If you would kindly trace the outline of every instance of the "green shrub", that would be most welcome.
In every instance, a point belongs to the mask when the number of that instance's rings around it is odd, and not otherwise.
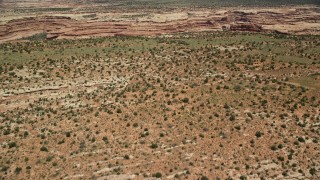
[[[151,176],[158,178],[161,178],[162,176],[163,175],[159,172],[156,173]]]
[[[17,174],[19,174],[21,172],[22,168],[20,167],[16,167],[15,172]]]
[[[187,103],[189,102],[189,98],[184,98],[183,97],[182,102]]]
[[[158,145],[154,143],[152,143],[150,147],[153,149],[159,148],[158,147]]]
[[[17,146],[16,142],[12,142],[8,143],[9,148],[12,148]]]
[[[202,180],[208,180],[210,179],[206,176],[202,176],[201,179]]]
[[[259,131],[258,130],[255,134],[256,137],[259,138],[264,134]]]
[[[43,145],[40,149],[40,151],[43,151],[48,152],[48,149],[44,146]]]

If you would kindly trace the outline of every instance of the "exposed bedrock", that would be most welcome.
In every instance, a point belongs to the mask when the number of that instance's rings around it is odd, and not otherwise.
[[[164,16],[171,17],[171,19],[157,20],[147,18],[142,20],[135,20],[129,17],[115,20],[106,20],[98,16],[94,19],[74,19],[70,17],[65,17],[61,15],[57,16],[46,16],[28,17],[10,20],[0,26],[0,42],[12,41],[31,36],[35,34],[46,33],[48,39],[63,38],[80,38],[123,35],[131,36],[142,35],[152,36],[153,35],[166,34],[182,32],[217,31],[227,30],[236,31],[247,31],[254,32],[269,31],[282,33],[299,34],[320,34],[320,14],[317,8],[312,9],[278,10],[280,9],[267,10],[263,9],[259,10],[243,10],[219,12],[208,11],[204,14],[185,12],[179,13],[183,15],[180,19],[177,14],[168,12]],[[161,13],[150,16],[156,16],[163,17]]]

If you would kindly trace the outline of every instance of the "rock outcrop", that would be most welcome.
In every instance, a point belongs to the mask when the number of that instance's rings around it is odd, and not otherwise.
[[[69,15],[69,17],[61,15],[43,16],[39,15],[35,17],[28,17],[10,20],[0,26],[0,43],[3,42],[17,40],[35,35],[41,33],[46,33],[47,39],[64,38],[70,39],[77,38],[112,36],[133,36],[144,35],[148,36],[173,33],[184,32],[217,31],[242,31],[259,32],[263,31],[283,33],[304,34],[320,34],[320,14],[317,8],[309,8],[291,9],[259,9],[230,11],[217,11],[209,10],[203,14],[197,11],[194,13],[184,10],[178,13],[174,12],[159,12],[151,14],[146,13],[142,14],[140,19],[135,19],[137,14],[123,16],[116,13],[106,15],[97,13],[96,12],[94,20],[89,18],[84,14],[82,19],[70,18],[75,16]]]

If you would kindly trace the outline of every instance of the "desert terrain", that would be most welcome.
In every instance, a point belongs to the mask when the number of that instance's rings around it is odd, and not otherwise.
[[[231,7],[163,7],[159,9],[143,6],[123,8],[121,4],[102,4],[95,1],[91,4],[72,1],[62,2],[42,1],[1,1],[0,6],[0,69],[0,179],[173,179],[320,179],[320,48],[319,5],[294,5],[271,7]]]

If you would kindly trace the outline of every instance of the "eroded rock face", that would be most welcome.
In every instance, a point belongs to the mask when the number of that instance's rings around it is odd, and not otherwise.
[[[0,26],[0,42],[3,41],[7,41],[19,39],[25,37],[27,37],[31,35],[43,32],[45,32],[48,34],[48,38],[57,37],[58,37],[60,33],[55,34],[56,31],[60,29],[64,29],[66,31],[68,27],[69,26],[75,23],[76,21],[68,17],[50,16],[44,16],[42,17],[30,17],[19,19],[10,20],[7,24]]]
[[[46,16],[44,17],[37,17],[25,18],[9,21],[7,24],[0,26],[0,42],[14,40],[18,39],[42,32],[47,33],[47,39],[62,38],[79,38],[95,36],[108,36],[127,35],[131,36],[140,35],[155,35],[167,33],[183,32],[197,28],[203,28],[205,27],[213,29],[215,24],[209,20],[194,20],[181,22],[157,23],[153,22],[147,23],[141,22],[137,23],[127,22],[103,22],[99,21],[95,22],[79,21],[66,17]]]
[[[214,9],[188,10],[184,9],[177,12],[146,12],[136,13],[129,12],[124,14],[115,12],[109,13],[101,12],[97,12],[94,18],[85,18],[89,16],[82,12],[75,11],[70,13],[60,14],[49,13],[45,16],[39,15],[31,17],[24,17],[17,19],[9,20],[0,27],[0,42],[16,40],[34,35],[40,33],[46,33],[48,39],[63,38],[80,38],[108,36],[117,36],[121,35],[130,36],[147,35],[145,36],[183,32],[218,31],[226,30],[237,31],[248,31],[253,32],[270,31],[282,33],[305,34],[320,34],[320,13],[318,7],[314,8],[309,7],[301,8],[283,8],[274,9],[264,9],[222,10]]]

